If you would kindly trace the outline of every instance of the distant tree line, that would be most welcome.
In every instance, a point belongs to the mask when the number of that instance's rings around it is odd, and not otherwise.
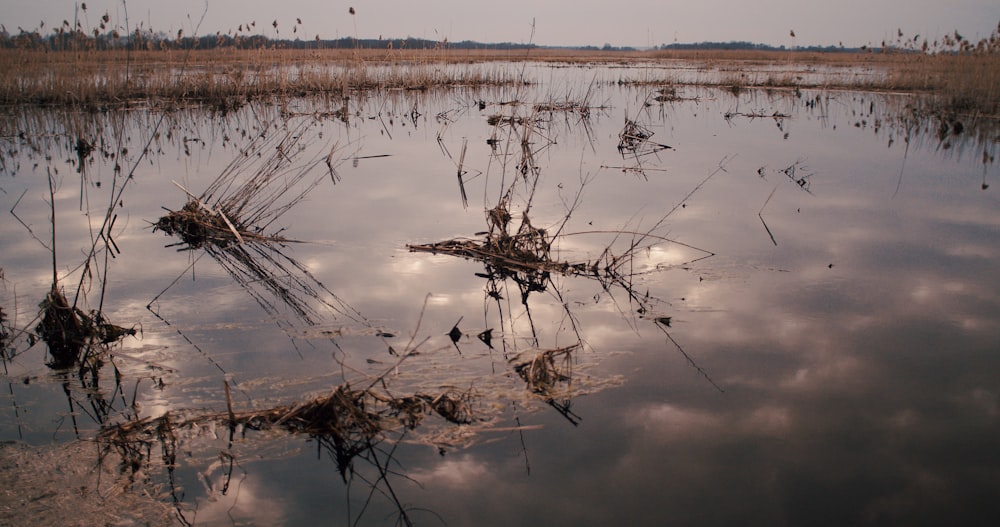
[[[768,51],[787,51],[788,49],[784,45],[778,46],[774,46],[744,41],[732,41],[728,42],[716,42],[682,43],[662,44],[656,49],[667,50],[745,50]],[[799,51],[830,52],[856,52],[861,50],[861,48],[846,48],[843,46],[831,46],[798,46],[792,49]]]
[[[468,40],[459,42],[439,41],[409,37],[398,39],[359,39],[348,37],[333,39],[276,39],[258,35],[233,35],[220,33],[195,37],[184,36],[180,31],[176,36],[160,32],[136,30],[132,33],[122,34],[115,30],[89,34],[79,30],[71,31],[61,29],[44,36],[38,30],[28,31],[21,29],[16,35],[3,28],[0,32],[0,48],[16,48],[53,51],[76,50],[143,49],[147,50],[235,48],[242,49],[263,49],[268,48],[291,49],[460,49],[520,50],[539,48],[536,44],[500,43],[482,43]]]
[[[547,48],[536,44],[502,43],[484,43],[466,40],[458,42],[440,41],[409,37],[398,39],[358,39],[351,37],[332,39],[288,39],[272,38],[257,34],[216,34],[196,37],[186,36],[180,31],[174,35],[158,31],[136,29],[130,33],[121,33],[117,30],[84,32],[80,29],[71,30],[67,21],[63,26],[44,36],[38,29],[30,31],[18,28],[19,33],[12,33],[0,24],[0,49],[16,48],[48,51],[125,49],[142,50],[171,50],[232,48],[237,49],[450,49],[461,50],[522,50]],[[733,50],[788,51],[785,45],[777,46],[741,41],[661,44],[652,48],[658,50]],[[871,51],[912,52],[918,51],[911,46],[885,45],[881,48],[869,46],[850,48],[842,46],[798,46],[790,49],[798,51],[825,52],[848,52]],[[603,46],[561,46],[557,48],[588,51],[634,51],[638,48],[623,46],[614,46],[606,42]],[[978,49],[965,41],[956,40],[963,45],[962,51]],[[996,48],[997,40],[996,35],[987,41],[991,50]],[[954,48],[959,48],[952,42],[944,42]]]

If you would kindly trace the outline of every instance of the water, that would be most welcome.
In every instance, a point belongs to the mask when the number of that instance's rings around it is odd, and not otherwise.
[[[418,524],[545,525],[918,524],[996,524],[998,515],[998,280],[994,271],[1000,239],[994,130],[967,122],[960,133],[906,113],[906,98],[849,92],[741,91],[686,87],[657,102],[655,88],[622,86],[587,69],[557,68],[532,87],[356,95],[344,100],[295,100],[280,106],[254,105],[224,114],[182,109],[164,116],[144,110],[96,115],[40,111],[7,116],[0,194],[8,218],[0,227],[4,286],[0,300],[10,334],[37,326],[38,305],[53,283],[48,173],[55,183],[56,268],[70,302],[109,203],[115,202],[112,253],[100,249],[83,284],[80,304],[137,333],[113,345],[101,366],[83,375],[49,369],[45,345],[18,335],[7,348],[0,439],[20,442],[4,448],[4,477],[21,481],[4,505],[12,514],[63,521],[119,484],[130,501],[99,512],[114,520],[131,514],[178,524],[393,524],[404,517]],[[265,230],[297,242],[244,244],[252,258],[240,260],[231,251],[179,250],[179,239],[150,228],[157,219],[204,191],[263,129],[274,138],[299,125],[305,128],[291,166],[317,161],[306,182],[318,183]],[[342,384],[393,398],[421,395],[463,398],[473,422],[457,426],[431,410],[412,431],[395,423],[339,465],[332,435],[227,428],[228,413],[267,412],[328,395]],[[554,238],[549,255],[554,262],[607,264],[605,247],[624,264],[614,273],[512,274],[460,256],[408,251],[408,245],[483,240],[488,215],[507,192],[512,234],[525,216]],[[553,385],[533,391],[516,369],[541,351],[562,349]],[[172,416],[130,435],[134,465],[119,467],[121,447],[94,439],[117,424],[161,417]],[[95,467],[101,452],[105,477],[74,498],[51,458],[71,467]],[[627,119],[654,135],[633,150],[618,150]],[[534,112],[533,103],[582,103],[589,111]],[[76,138],[97,145],[80,169]],[[254,152],[236,182],[259,167]],[[517,279],[541,289],[522,294]]]

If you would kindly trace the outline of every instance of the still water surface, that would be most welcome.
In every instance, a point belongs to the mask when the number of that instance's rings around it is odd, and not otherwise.
[[[137,504],[137,515],[182,525],[446,524],[475,525],[996,525],[1000,518],[1000,276],[1000,200],[997,196],[996,130],[907,118],[905,98],[850,92],[738,92],[689,87],[671,93],[608,82],[588,70],[561,67],[531,87],[390,94],[248,106],[225,114],[196,110],[73,115],[42,112],[7,115],[0,199],[8,215],[0,225],[3,321],[8,333],[0,424],[6,478],[30,489],[6,498],[5,511],[62,522],[79,510],[58,475],[104,462],[107,480],[80,493],[99,502],[117,478]],[[293,168],[311,166],[298,201],[263,230],[295,241],[264,243],[246,239],[240,249],[189,248],[151,225],[204,191],[242,155],[234,188],[275,155],[275,145],[253,137],[281,138],[289,129],[300,139],[284,153]],[[339,465],[330,438],[226,426],[227,413],[293,407],[344,385],[392,396],[461,393],[470,421],[459,425],[430,412],[413,430],[394,425]],[[50,369],[45,343],[29,343],[40,303],[53,283],[48,175],[53,175],[57,272],[71,302],[109,203],[116,202],[112,249],[99,251],[79,304],[136,333],[113,345],[95,375]],[[513,232],[524,222],[547,232],[551,262],[607,263],[606,247],[623,262],[615,273],[503,271],[475,259],[407,250],[409,246],[454,240],[481,241],[494,222],[486,212],[503,203]],[[97,439],[103,428],[168,414],[174,424],[136,439],[134,465],[120,467],[119,450]],[[564,349],[550,390],[531,389],[516,367],[542,351]],[[78,155],[78,137],[96,145],[88,157]],[[130,518],[131,511],[104,511],[108,518]]]

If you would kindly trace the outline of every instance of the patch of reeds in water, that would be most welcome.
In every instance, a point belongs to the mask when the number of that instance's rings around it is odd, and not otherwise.
[[[516,232],[509,233],[511,217],[505,202],[487,211],[487,222],[489,229],[482,240],[454,239],[428,244],[411,244],[407,246],[410,251],[448,254],[486,262],[498,268],[524,272],[553,272],[566,273],[581,269],[569,263],[553,260],[551,254],[551,240],[546,230],[534,227],[526,214],[522,215],[520,226]]]
[[[345,478],[353,459],[386,439],[387,432],[416,429],[428,415],[436,415],[453,425],[466,425],[475,422],[471,393],[448,388],[437,394],[418,393],[408,396],[396,397],[371,389],[356,389],[341,384],[327,394],[296,403],[263,409],[235,411],[230,400],[226,412],[210,412],[186,416],[176,412],[126,422],[104,428],[99,435],[100,440],[119,449],[127,459],[137,444],[168,440],[176,441],[178,432],[206,429],[218,425],[234,430],[279,431],[310,436],[333,453],[341,473]]]
[[[310,117],[294,117],[280,125],[271,126],[249,143],[200,195],[196,196],[182,187],[188,198],[181,210],[169,210],[153,224],[153,229],[181,239],[172,245],[183,251],[202,249],[214,260],[283,328],[290,328],[293,322],[283,317],[288,313],[309,326],[317,325],[325,315],[341,315],[365,325],[370,325],[361,314],[318,281],[306,267],[283,252],[285,245],[295,242],[270,229],[270,225],[304,198],[313,189],[328,177],[335,183],[338,178],[335,169],[340,160],[334,158],[338,150],[336,144],[301,163],[297,158],[309,149],[310,127],[318,121]],[[162,319],[152,307],[169,286],[146,307]]]
[[[98,311],[85,312],[71,304],[55,283],[40,305],[41,319],[35,329],[35,336],[47,344],[50,357],[48,364],[52,369],[67,369],[98,358],[103,348],[127,336],[136,334],[135,329],[126,328],[112,324]]]
[[[179,211],[172,211],[158,219],[154,224],[154,230],[159,230],[169,235],[179,237],[189,248],[194,249],[200,248],[210,244],[222,246],[238,243],[242,238],[256,235],[244,229],[242,233],[221,213],[209,210],[196,200],[189,200]]]
[[[224,495],[236,456],[233,450],[238,437],[247,438],[246,430],[305,436],[316,443],[334,461],[345,484],[352,485],[356,480],[370,487],[368,502],[376,495],[385,496],[396,508],[402,524],[412,525],[409,507],[401,502],[393,489],[393,477],[399,474],[391,465],[395,448],[381,448],[382,443],[396,444],[419,426],[431,415],[436,415],[459,429],[478,421],[472,407],[474,397],[471,392],[445,387],[437,394],[419,393],[398,398],[370,387],[358,389],[345,384],[337,386],[328,393],[302,402],[262,409],[238,411],[233,408],[227,382],[226,393],[227,410],[223,412],[172,411],[159,416],[136,419],[102,427],[96,439],[103,453],[116,452],[122,472],[132,475],[154,468],[153,447],[159,445],[178,516],[184,521],[185,513],[182,506],[182,491],[173,480],[178,461],[177,453],[183,451],[185,441],[193,437],[212,435],[221,427],[229,430],[229,447],[218,454],[224,465]],[[363,473],[373,469],[378,476],[370,478]],[[446,445],[429,440],[443,452]]]
[[[335,146],[311,159],[300,163],[296,158],[307,146],[306,132],[313,123],[310,119],[299,119],[297,124],[284,124],[282,129],[267,129],[251,141],[241,154],[235,157],[206,190],[198,197],[182,187],[189,199],[180,210],[170,211],[155,222],[153,228],[178,237],[192,250],[209,244],[222,247],[248,240],[281,242],[287,240],[275,233],[265,234],[270,224],[300,201],[328,175],[335,182]],[[324,163],[328,172],[315,175],[312,170]]]
[[[579,343],[566,347],[539,351],[526,359],[519,356],[511,360],[515,372],[527,383],[527,387],[534,393],[549,397],[553,396],[557,386],[561,383],[571,380],[572,376],[570,371],[572,352],[580,348]],[[556,361],[558,357],[562,365],[557,365]]]

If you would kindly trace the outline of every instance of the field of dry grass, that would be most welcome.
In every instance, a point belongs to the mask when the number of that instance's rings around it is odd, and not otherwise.
[[[396,89],[425,89],[460,86],[497,86],[532,81],[520,78],[515,63],[534,62],[624,65],[640,63],[668,68],[682,63],[704,75],[684,83],[740,87],[829,88],[918,92],[926,111],[1000,117],[1000,49],[989,48],[958,53],[830,53],[781,51],[606,51],[539,48],[528,50],[380,49],[242,49],[126,51],[42,51],[27,49],[0,49],[0,105],[66,105],[92,109],[136,103],[151,104],[190,102],[224,107],[262,98],[323,94],[344,94],[353,90]],[[776,66],[789,70],[830,71],[863,68],[874,74],[858,77],[831,75],[820,82],[809,82],[794,74],[754,75],[756,71]],[[654,78],[656,83],[671,82],[669,76]]]

